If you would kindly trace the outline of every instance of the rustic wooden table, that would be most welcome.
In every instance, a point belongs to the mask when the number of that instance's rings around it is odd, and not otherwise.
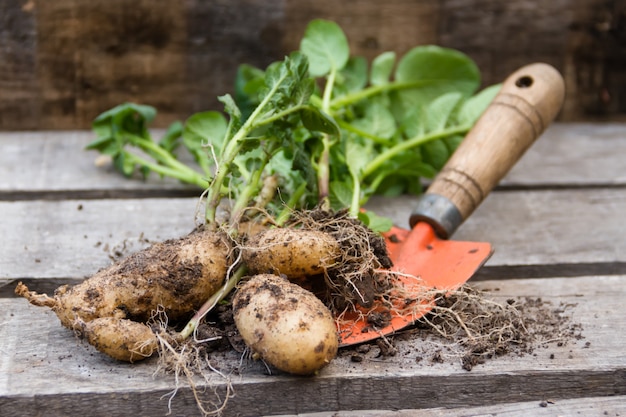
[[[316,377],[306,378],[267,373],[265,366],[243,359],[235,352],[222,354],[219,365],[222,372],[201,383],[203,399],[220,404],[229,384],[236,394],[229,399],[224,415],[320,415],[331,412],[344,416],[570,415],[626,415],[626,316],[623,312],[626,291],[626,125],[616,124],[555,124],[543,136],[456,234],[454,239],[491,241],[496,253],[471,281],[475,287],[492,290],[496,299],[539,297],[555,306],[565,305],[571,322],[580,326],[582,338],[539,346],[531,355],[499,357],[466,371],[455,360],[438,363],[428,360],[418,361],[434,344],[410,337],[397,342],[397,356],[377,358],[375,344],[359,363],[342,354]],[[81,149],[91,138],[89,131],[0,133],[0,415],[10,416],[59,415],[123,416],[165,416],[176,382],[171,375],[154,375],[154,360],[131,365],[117,363],[103,356],[62,328],[53,314],[12,295],[18,279],[37,290],[50,292],[61,283],[75,283],[111,262],[109,255],[126,243],[125,253],[140,247],[142,240],[159,240],[180,235],[192,229],[198,192],[166,180],[130,181],[94,164],[95,155]],[[372,207],[405,227],[413,198],[372,201]],[[199,415],[191,390],[183,384],[171,401],[171,416]]]

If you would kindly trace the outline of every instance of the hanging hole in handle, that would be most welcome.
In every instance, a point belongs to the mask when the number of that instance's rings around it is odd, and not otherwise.
[[[516,80],[515,85],[520,88],[527,88],[531,87],[534,81],[532,77],[530,76],[522,76]]]

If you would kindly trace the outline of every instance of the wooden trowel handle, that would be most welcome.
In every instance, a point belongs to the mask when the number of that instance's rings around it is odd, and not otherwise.
[[[560,110],[564,99],[564,82],[558,71],[549,65],[541,63],[536,63],[521,68],[507,78],[498,94],[434,180],[410,217],[411,228],[419,221],[426,221],[431,224],[441,238],[448,238],[458,227],[479,205],[552,121]]]

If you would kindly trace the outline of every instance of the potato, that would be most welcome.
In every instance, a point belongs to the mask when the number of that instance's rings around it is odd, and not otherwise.
[[[156,336],[147,325],[126,319],[118,319],[111,317],[98,318],[88,322],[81,322],[80,330],[89,343],[98,350],[120,361],[133,362],[145,359],[153,354],[158,349],[158,341]]]
[[[246,244],[242,252],[243,260],[252,274],[261,274],[270,273],[279,275],[283,274],[290,278],[297,278],[320,274],[338,262],[341,255],[340,247],[336,240],[329,234],[319,231],[282,228],[273,228],[257,234],[251,237]]]
[[[202,305],[206,299],[220,288],[224,281],[229,263],[230,246],[226,237],[209,232],[196,232],[185,237],[154,244],[145,250],[132,254],[120,262],[100,271],[85,281],[72,287],[62,286],[55,293],[56,306],[52,307],[64,326],[71,328],[77,317],[86,322],[101,317],[129,318],[138,321],[144,322],[151,316],[158,306],[162,306],[169,320],[176,321],[189,315]]]
[[[155,244],[145,250],[132,254],[120,262],[100,271],[80,284],[70,287],[66,285],[57,289],[53,297],[31,291],[20,282],[15,289],[16,294],[27,298],[32,305],[51,307],[65,327],[83,332],[88,341],[98,349],[117,359],[131,361],[150,355],[156,347],[155,337],[144,323],[157,311],[165,313],[168,320],[175,322],[189,317],[213,294],[223,285],[229,265],[231,248],[230,241],[225,235],[207,231],[198,231],[184,237]],[[145,346],[140,349],[136,345],[146,342]]]
[[[279,276],[268,274],[260,274],[252,277],[239,287],[233,298],[233,311],[235,323],[246,345],[255,353],[259,355],[268,363],[279,369],[292,374],[311,375],[329,363],[336,355],[338,348],[338,335],[335,322],[329,310],[315,295],[301,287]]]

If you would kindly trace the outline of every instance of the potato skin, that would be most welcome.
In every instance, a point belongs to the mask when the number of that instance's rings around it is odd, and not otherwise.
[[[301,375],[311,375],[326,365],[336,356],[338,348],[338,335],[335,322],[329,310],[315,295],[301,287],[279,276],[268,274],[260,274],[252,277],[240,286],[233,298],[233,310],[235,323],[245,343],[268,363],[285,372]]]
[[[104,317],[81,323],[80,330],[89,343],[98,350],[120,361],[133,362],[142,360],[152,355],[158,349],[158,341],[156,336],[147,325],[126,319],[119,319],[112,317]]]
[[[201,306],[203,302],[223,284],[229,263],[230,243],[224,235],[206,231],[198,231],[182,238],[157,243],[146,249],[129,256],[120,262],[102,270],[83,282],[72,287],[62,286],[55,293],[56,304],[53,309],[65,327],[73,328],[75,320],[89,321],[102,317],[130,318],[144,323],[159,306],[163,306],[169,320],[175,321],[185,317]]]
[[[285,275],[291,279],[320,274],[338,261],[341,255],[341,249],[336,240],[330,235],[320,231],[283,228],[275,228],[266,230],[251,237],[246,244],[242,253],[244,262],[252,274],[261,274],[270,273],[278,275]]]

